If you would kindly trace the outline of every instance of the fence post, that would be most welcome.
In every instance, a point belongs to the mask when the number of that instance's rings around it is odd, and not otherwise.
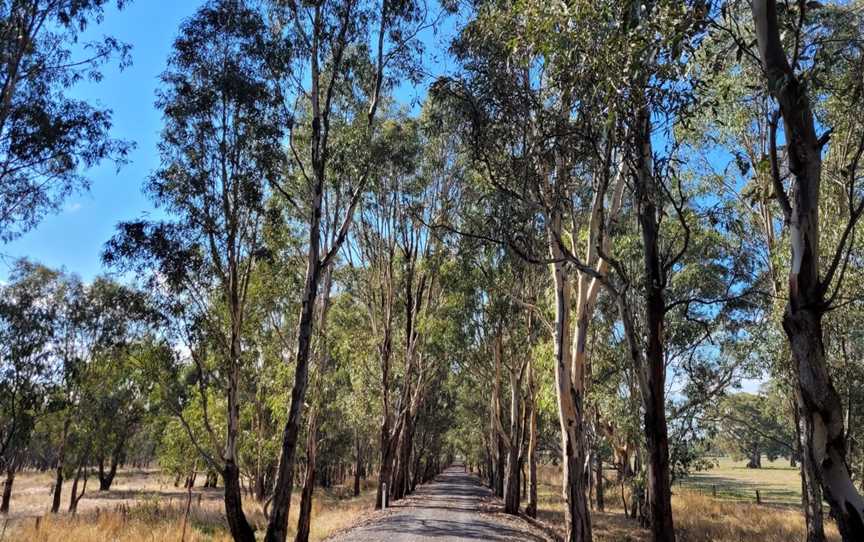
[[[387,507],[387,499],[388,495],[387,488],[387,483],[385,482],[386,483],[382,483],[382,509],[386,509]]]
[[[761,504],[761,497],[760,493],[758,489],[756,489],[756,502],[757,504]]]
[[[716,485],[712,485],[712,495],[715,499],[717,496],[717,487]]]

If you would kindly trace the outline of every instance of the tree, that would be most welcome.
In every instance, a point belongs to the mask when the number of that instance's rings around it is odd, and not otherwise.
[[[783,423],[784,419],[788,420],[788,416],[784,416],[782,400],[782,396],[762,394],[756,395],[742,392],[732,394],[724,398],[718,406],[715,419],[719,422],[718,440],[722,448],[730,452],[733,456],[747,458],[747,468],[761,468],[761,456],[766,455],[772,461],[780,456],[794,458],[796,451],[794,430],[789,423]]]
[[[25,260],[19,260],[13,268],[9,284],[3,287],[0,308],[0,343],[3,347],[0,359],[0,442],[0,468],[6,475],[0,508],[0,513],[8,513],[15,474],[22,464],[36,423],[47,407],[43,397],[50,388],[50,342],[53,336],[56,314],[54,300],[61,278],[59,273]]]
[[[779,106],[778,112],[772,117],[769,155],[773,188],[790,228],[791,262],[788,280],[789,298],[783,318],[783,327],[790,344],[795,375],[798,383],[797,397],[802,419],[802,450],[814,467],[816,477],[833,512],[844,540],[855,540],[864,537],[864,501],[852,482],[848,472],[842,404],[827,368],[823,339],[822,318],[831,305],[841,284],[851,249],[851,236],[864,210],[864,200],[857,199],[856,183],[860,159],[864,151],[864,136],[854,137],[859,142],[848,147],[844,155],[844,174],[840,176],[848,191],[848,219],[826,269],[820,263],[821,255],[819,209],[823,171],[823,149],[829,142],[830,130],[818,136],[812,102],[806,81],[799,72],[802,54],[800,37],[809,12],[821,7],[798,1],[796,18],[791,22],[794,37],[791,63],[780,32],[788,18],[779,18],[775,0],[759,0],[752,3],[752,16],[768,90]],[[780,117],[783,123],[792,189],[790,195],[781,178],[776,133]],[[861,56],[860,48],[853,48],[853,58]],[[847,102],[854,109],[861,105]]]
[[[57,210],[68,195],[88,187],[89,182],[82,171],[107,159],[120,165],[131,147],[130,143],[111,138],[111,111],[71,97],[69,91],[81,80],[98,81],[101,77],[100,67],[114,56],[119,57],[121,69],[129,63],[129,47],[111,37],[85,44],[83,57],[77,59],[74,50],[79,37],[88,25],[101,21],[107,0],[22,0],[0,3],[0,188],[0,241],[8,241],[31,229],[49,212]],[[117,0],[117,6],[122,8],[126,0]]]
[[[105,257],[108,263],[135,262],[153,272],[151,284],[163,284],[174,297],[192,306],[185,307],[197,321],[190,334],[207,340],[220,361],[213,373],[224,387],[227,426],[222,447],[216,456],[204,455],[211,468],[221,473],[225,483],[225,509],[232,536],[239,541],[254,541],[254,533],[242,509],[238,451],[241,375],[246,358],[243,345],[250,282],[256,263],[266,256],[262,237],[269,183],[276,182],[284,165],[282,143],[286,121],[278,88],[271,74],[282,72],[290,57],[285,42],[272,40],[261,12],[245,1],[215,0],[207,3],[183,26],[162,81],[165,85],[157,102],[166,115],[160,148],[162,166],[150,179],[147,188],[154,202],[172,213],[173,221],[158,223],[140,221],[122,224],[118,236],[108,244]],[[212,441],[218,439],[208,419],[207,400],[203,385],[201,397],[205,427]],[[190,345],[200,374],[205,372],[202,350],[202,343]]]
[[[307,216],[303,227],[308,236],[306,244],[306,272],[297,327],[294,361],[295,379],[283,435],[272,503],[273,507],[265,538],[265,542],[285,542],[293,481],[293,468],[307,386],[314,319],[322,274],[336,257],[346,238],[369,175],[371,164],[368,152],[377,127],[376,118],[382,96],[393,77],[402,74],[414,77],[413,52],[421,45],[416,34],[425,24],[425,9],[413,2],[352,2],[321,2],[309,6],[288,2],[276,2],[280,9],[276,13],[296,54],[292,64],[295,74],[309,72],[309,88],[297,77],[290,78],[297,103],[307,98],[309,133],[305,156],[299,154],[291,124],[290,145],[293,164],[300,172],[302,181],[300,192]],[[360,129],[363,153],[352,175],[345,179],[328,175],[328,164],[332,154],[331,127],[335,93],[353,74],[353,63],[370,67],[359,72],[366,76],[357,87],[366,102],[365,111],[354,111],[349,122]],[[349,194],[333,243],[322,250],[322,208],[325,191],[341,190]],[[275,184],[276,189],[290,201],[295,199],[289,186]],[[370,51],[367,46],[370,35],[374,35],[374,48]]]

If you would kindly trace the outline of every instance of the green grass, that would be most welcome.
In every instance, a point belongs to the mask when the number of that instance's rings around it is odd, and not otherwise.
[[[763,458],[761,469],[750,469],[746,467],[746,460],[736,461],[729,458],[719,458],[716,462],[716,466],[708,470],[691,474],[676,485],[708,495],[713,495],[716,490],[717,499],[751,502],[756,502],[756,490],[759,490],[762,502],[768,504],[791,506],[801,506],[801,485],[799,468],[790,467],[788,460],[781,459],[771,462]]]

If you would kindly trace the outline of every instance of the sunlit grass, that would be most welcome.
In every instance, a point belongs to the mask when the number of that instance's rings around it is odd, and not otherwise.
[[[17,495],[12,503],[13,514],[0,541],[69,542],[144,542],[181,541],[188,496],[183,489],[174,488],[172,482],[154,472],[131,471],[119,473],[117,485],[108,492],[88,491],[79,506],[80,513],[74,517],[64,513],[53,515],[44,513],[50,504],[50,476],[45,473],[23,473],[16,482]],[[316,488],[312,511],[310,540],[319,541],[351,525],[364,513],[374,508],[374,484],[366,482],[359,497],[350,496],[350,488],[338,486],[327,490]],[[185,542],[229,542],[231,538],[227,530],[221,496],[223,490],[194,488],[185,532]],[[266,519],[261,505],[252,499],[244,499],[244,510],[249,521],[261,535],[266,527]],[[294,494],[289,520],[289,538],[294,537],[299,509],[299,493]],[[65,511],[67,486],[61,509]],[[0,520],[1,533],[4,520]]]
[[[765,463],[766,469],[745,469],[745,463],[722,459],[717,467],[703,473],[699,473],[673,488],[673,508],[676,534],[679,542],[737,542],[744,541],[785,542],[805,539],[805,525],[803,513],[800,509],[800,481],[798,471],[781,462]],[[594,540],[605,542],[642,542],[651,539],[648,531],[639,527],[637,520],[625,517],[621,486],[615,482],[615,473],[609,470],[605,490],[605,512],[591,511]],[[564,516],[559,467],[545,466],[540,469],[538,492],[538,519],[563,535]],[[827,540],[833,542],[840,540],[836,527],[829,519],[826,508],[825,525]],[[755,490],[758,486],[764,504],[755,504]],[[712,485],[718,485],[718,499],[712,496]],[[623,488],[624,498],[629,502],[629,489]]]
[[[759,490],[762,503],[796,506],[801,504],[801,489],[800,470],[790,466],[788,461],[782,459],[772,462],[763,459],[763,467],[758,469],[746,468],[746,460],[736,461],[729,458],[719,458],[716,466],[706,471],[694,473],[680,481],[680,486],[696,492],[712,496],[716,495],[719,499],[749,502],[756,502],[756,490]]]

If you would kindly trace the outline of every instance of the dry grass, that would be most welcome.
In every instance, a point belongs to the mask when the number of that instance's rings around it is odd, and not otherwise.
[[[798,480],[788,470],[777,465],[760,473],[741,468],[732,461],[722,461],[717,468],[697,476],[699,480],[674,487],[673,506],[677,539],[682,542],[737,542],[744,541],[785,542],[805,539],[805,527],[803,514],[800,509],[783,500],[795,499],[792,484]],[[605,512],[592,511],[592,522],[594,540],[604,542],[647,542],[650,538],[649,533],[638,526],[638,521],[624,516],[620,486],[612,482],[615,473],[608,472],[605,496]],[[541,469],[538,478],[538,519],[563,535],[563,507],[560,482],[560,469],[548,466]],[[755,494],[750,490],[756,487],[765,488],[770,498],[778,497],[780,504],[755,504]],[[827,541],[834,542],[840,540],[836,527],[825,514]],[[718,489],[718,499],[711,496],[711,485],[720,485],[719,478],[724,480],[723,490]],[[625,497],[629,500],[629,494],[625,489]],[[800,503],[800,485],[797,499]]]
[[[173,542],[181,540],[188,495],[184,490],[173,487],[173,481],[154,471],[126,471],[120,473],[110,492],[88,491],[80,503],[78,516],[63,513],[55,516],[45,513],[50,505],[50,475],[37,473],[25,473],[16,479],[8,525],[5,535],[0,535],[0,541],[69,542]],[[346,497],[349,488],[338,487],[326,491],[318,489],[313,502],[311,540],[322,540],[334,532],[350,525],[364,512],[372,508],[375,495],[369,483],[358,498]],[[185,538],[185,542],[227,542],[231,540],[227,531],[222,504],[222,489],[194,488]],[[250,522],[259,530],[266,528],[266,519],[260,505],[252,499],[244,500],[244,509]],[[299,507],[299,495],[294,496],[289,520],[293,533]],[[64,485],[63,510],[68,504],[69,485]]]

